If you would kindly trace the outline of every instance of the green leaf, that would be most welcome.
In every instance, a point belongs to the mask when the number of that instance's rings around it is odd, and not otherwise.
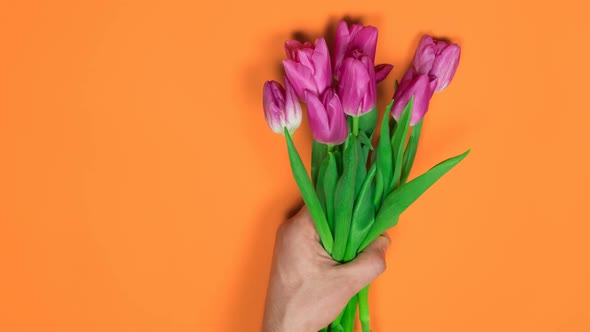
[[[359,165],[357,169],[357,177],[356,182],[355,197],[357,196],[360,190],[362,184],[366,176],[367,172],[366,163],[367,165],[367,160],[369,153],[369,151],[373,149],[371,141],[364,132],[360,131],[357,137],[361,147],[361,152],[359,158]]]
[[[346,247],[349,235],[355,195],[356,181],[360,150],[360,144],[354,135],[349,135],[348,144],[344,151],[343,161],[344,171],[336,187],[334,200],[335,202],[335,229],[334,248],[332,256],[337,261],[342,261],[344,257]]]
[[[371,139],[367,136],[367,134],[361,131],[357,137],[363,147],[367,146],[370,150],[373,150]]]
[[[327,216],[326,196],[325,195],[324,184],[324,180],[329,161],[329,157],[327,156],[322,162],[318,173],[316,187],[316,192],[321,205],[324,212]],[[326,219],[328,219],[328,223],[330,222],[329,218]]]
[[[339,177],[342,175],[343,171],[342,152],[339,150],[338,150],[334,152],[334,156],[336,160],[336,163]]]
[[[373,200],[374,193],[373,182],[376,172],[376,165],[374,164],[368,172],[356,201],[352,217],[351,229],[344,259],[345,262],[351,261],[356,256],[358,248],[372,226],[375,219],[375,208]]]
[[[425,173],[396,189],[387,196],[384,200],[380,210],[378,212],[373,226],[362,243],[359,252],[363,250],[381,234],[391,227],[395,226],[400,215],[439,179],[468,155],[471,150],[467,150],[465,153],[448,159],[438,164]]]
[[[376,126],[378,120],[378,116],[377,107],[376,107],[372,110],[364,114],[359,117],[359,126],[360,132],[364,132],[367,137],[371,137],[372,136]]]
[[[389,119],[392,105],[394,101],[392,100],[387,106],[382,119],[380,136],[377,148],[377,155],[376,159],[377,167],[376,192],[374,205],[378,208],[380,205],[382,197],[386,194],[386,189],[388,186],[393,174],[393,160],[389,127]]]
[[[328,223],[330,227],[332,234],[334,233],[334,196],[337,183],[339,176],[336,163],[336,158],[334,153],[329,153],[327,158],[328,162],[323,180],[323,190],[322,194],[325,196],[326,204],[326,210]]]
[[[334,243],[331,232],[320,202],[317,196],[304,165],[296,149],[289,131],[285,128],[284,130],[287,144],[289,157],[293,175],[301,193],[304,201],[314,222],[317,231],[320,237],[321,242],[328,253],[332,253]]]
[[[414,163],[415,158],[418,144],[421,133],[422,126],[423,120],[419,121],[412,129],[408,143],[403,158],[403,168],[400,183],[402,184],[406,183]]]
[[[413,97],[412,97],[402,113],[400,120],[392,138],[392,147],[394,162],[394,167],[393,176],[388,184],[385,188],[384,195],[388,194],[390,190],[398,187],[399,182],[403,167],[402,161],[403,159],[404,147],[406,143],[407,134],[409,129],[409,125],[412,113],[413,101]]]
[[[320,167],[327,154],[328,149],[327,145],[319,142],[314,139],[312,145],[311,168],[312,181],[315,186],[317,183],[317,179]]]
[[[366,164],[366,160],[364,157],[364,151],[359,147],[358,167],[357,168],[355,184],[355,192],[354,196],[356,200],[360,191],[363,183],[367,174]]]
[[[381,170],[377,169],[376,179],[375,190],[374,201],[374,205],[376,210],[379,209],[383,195],[383,190],[385,181]]]

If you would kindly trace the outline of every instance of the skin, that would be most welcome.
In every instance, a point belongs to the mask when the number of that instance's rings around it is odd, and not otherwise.
[[[389,237],[385,233],[377,239],[351,262],[344,264],[339,264],[333,260],[321,245],[312,220],[305,207],[294,217],[280,226],[277,232],[271,273],[266,302],[262,332],[307,332],[318,331],[332,322],[344,308],[350,298],[384,272],[386,267],[385,252],[390,243]]]

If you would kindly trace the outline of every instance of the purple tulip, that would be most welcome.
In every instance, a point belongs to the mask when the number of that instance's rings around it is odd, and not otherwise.
[[[306,90],[319,96],[332,84],[332,75],[329,51],[326,42],[324,38],[320,38],[315,41],[315,46],[307,42],[303,44],[295,40],[290,40],[285,42],[285,48],[288,59],[282,61],[283,63],[287,77],[293,86],[295,92],[299,99],[303,99]]]
[[[302,118],[302,112],[300,103],[296,96],[294,91],[288,79],[285,78],[286,90],[276,81],[266,81],[263,88],[263,107],[266,121],[270,128],[276,133],[283,134],[285,126],[292,134],[300,125]]]
[[[374,109],[376,104],[376,84],[375,73],[373,63],[369,56],[357,49],[352,52],[351,56],[346,58],[343,63],[341,69],[341,76],[338,88],[338,92],[341,97],[344,113],[354,116],[359,116],[368,112]]]
[[[354,50],[360,50],[370,58],[373,64],[375,62],[376,46],[377,42],[378,32],[376,28],[371,26],[366,26],[354,24],[349,28],[345,21],[341,21],[337,27],[335,39],[335,45],[333,57],[334,69],[334,74],[338,80],[341,76],[341,68],[346,58],[349,57]],[[377,82],[384,80],[392,69],[394,67],[386,63],[375,67],[376,76]]]
[[[331,144],[335,145],[342,144],[346,139],[348,135],[348,128],[345,115],[342,108],[342,104],[337,94],[331,88],[326,90],[320,98],[309,91],[305,91],[304,98],[307,105],[308,115],[311,131],[313,136],[316,141],[326,144]]]
[[[445,89],[452,79],[456,71],[460,57],[460,47],[455,44],[451,44],[441,41],[435,41],[431,37],[426,35],[422,39],[416,51],[412,67],[405,73],[394,95],[394,105],[392,109],[392,115],[397,121],[401,116],[403,110],[413,95],[414,99],[411,121],[409,125],[415,125],[422,119],[427,111],[430,100],[435,92],[439,92]]]
[[[429,103],[437,85],[437,78],[432,78],[426,74],[416,74],[412,67],[404,76],[402,80],[405,84],[400,84],[394,96],[394,104],[391,111],[394,118],[399,121],[403,111],[410,99],[414,96],[412,114],[410,121],[410,125],[412,126],[418,123],[424,116],[428,109]]]
[[[414,68],[418,74],[426,74],[438,78],[438,83],[436,89],[436,93],[444,90],[449,84],[454,76],[459,63],[461,50],[459,45],[435,40],[431,36],[425,35],[420,42],[414,58]]]

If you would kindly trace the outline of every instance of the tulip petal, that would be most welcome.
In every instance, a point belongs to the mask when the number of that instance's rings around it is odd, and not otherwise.
[[[286,55],[288,59],[297,61],[297,57],[296,52],[303,47],[302,43],[296,40],[287,40],[285,43],[285,49]]]
[[[283,111],[285,103],[283,87],[277,81],[266,81],[263,87],[263,108],[266,122],[273,132],[280,134],[283,133],[283,129],[285,125],[285,115]]]
[[[422,74],[427,74],[431,69],[436,56],[435,44],[433,40],[429,35],[425,35],[421,40],[416,51],[413,64],[415,69],[417,73]]]
[[[295,130],[300,126],[302,119],[302,112],[301,105],[289,80],[285,76],[284,80],[285,84],[285,121],[287,129],[291,132]]]
[[[375,78],[377,83],[378,83],[386,79],[389,74],[392,70],[393,66],[389,64],[382,64],[375,66],[374,71],[375,69]]]
[[[342,144],[346,139],[348,135],[348,128],[346,120],[346,116],[343,110],[342,105],[340,99],[336,93],[332,93],[324,97],[324,102],[329,120],[329,124],[331,135],[330,140],[331,144]]]
[[[313,67],[315,70],[313,74],[319,94],[323,93],[332,83],[332,77],[330,57],[328,49],[327,44],[324,38],[318,38],[315,43],[315,49],[311,58],[312,63],[313,61]]]
[[[375,59],[376,49],[378,32],[376,28],[371,26],[366,26],[356,31],[352,32],[351,35],[350,45],[348,47],[348,51],[359,49],[369,56],[369,57],[374,63]]]
[[[304,95],[304,91],[308,90],[314,94],[318,94],[317,88],[313,77],[311,69],[303,65],[292,60],[283,60],[283,63],[286,75],[292,85],[294,90],[296,94],[299,99],[303,99]]]
[[[459,63],[461,50],[459,45],[453,44],[447,46],[441,54],[437,56],[433,64],[431,72],[434,75],[438,78],[438,85],[435,91],[439,92],[445,89],[449,84],[453,78],[457,69]]]
[[[330,129],[328,117],[326,109],[322,103],[319,99],[318,96],[305,90],[304,99],[307,106],[309,125],[310,125],[310,129],[315,140],[322,143],[328,144],[330,141]]]
[[[409,84],[406,89],[397,91],[394,98],[395,100],[392,110],[392,115],[396,120],[400,119],[403,110],[413,95],[414,99],[412,114],[410,125],[414,125],[420,121],[424,116],[428,109],[429,103],[434,91],[434,87],[437,83],[431,84],[431,80],[428,75],[423,74],[421,75],[417,75]]]
[[[335,35],[334,52],[333,56],[334,74],[338,77],[340,76],[339,70],[341,66],[348,48],[350,41],[350,35],[347,23],[344,21],[342,21],[338,24]]]
[[[341,97],[344,113],[354,116],[360,116],[362,99],[369,87],[370,81],[369,73],[361,61],[351,57],[348,57],[343,63],[339,85],[339,94]]]
[[[369,79],[366,92],[364,93],[361,106],[360,115],[364,114],[372,110],[376,106],[377,90],[377,84],[375,76],[375,71],[373,62],[368,56],[364,56],[360,59],[368,75]]]

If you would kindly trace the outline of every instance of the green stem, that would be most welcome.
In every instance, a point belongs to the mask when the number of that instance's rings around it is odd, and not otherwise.
[[[358,136],[359,130],[359,117],[353,116],[352,118],[353,134],[356,136]]]
[[[342,326],[345,332],[354,332],[355,320],[357,304],[358,299],[356,295],[351,298],[351,299],[348,303],[346,308],[345,310],[345,314],[342,322]]]
[[[362,332],[370,332],[370,323],[369,306],[368,302],[369,284],[358,293],[359,311],[359,319],[361,323]]]
[[[343,330],[341,323],[341,321],[346,311],[347,306],[345,306],[345,307],[341,312],[337,318],[332,322],[330,326],[330,330],[334,332],[342,332]]]

